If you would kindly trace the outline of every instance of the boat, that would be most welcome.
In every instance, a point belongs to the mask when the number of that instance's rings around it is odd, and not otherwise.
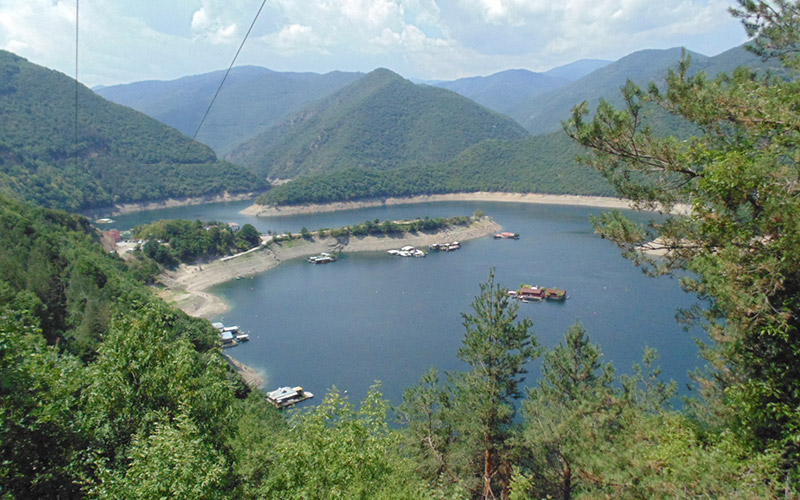
[[[497,233],[494,235],[494,239],[519,239],[519,234],[517,233],[505,232],[500,232],[502,233]]]
[[[387,253],[398,256],[407,257],[425,257],[425,252],[421,250],[409,245],[410,246],[405,246],[400,249],[389,250]]]
[[[519,299],[525,303],[532,301],[540,301],[544,300],[555,301],[564,301],[568,297],[566,291],[560,289],[543,287],[526,285],[522,285],[518,291],[508,291],[509,297]]]
[[[436,243],[432,244],[429,248],[433,251],[453,251],[461,248],[460,243],[461,242],[455,241],[451,242],[443,243]]]
[[[108,218],[100,218],[96,220],[95,219],[95,223],[100,224],[108,224],[113,223],[116,221],[114,219]]]
[[[223,348],[227,348],[237,346],[238,342],[231,331],[224,331],[219,333],[221,343]]]
[[[327,252],[323,252],[315,256],[311,256],[306,259],[308,263],[319,264],[324,264],[336,261],[338,259],[333,255]]]
[[[235,335],[235,339],[239,342],[247,342],[251,339],[249,339],[249,334],[245,333],[240,333]]]
[[[304,391],[302,387],[296,386],[298,387],[281,387],[270,392],[266,396],[267,400],[277,408],[284,408],[313,397],[312,392]]]

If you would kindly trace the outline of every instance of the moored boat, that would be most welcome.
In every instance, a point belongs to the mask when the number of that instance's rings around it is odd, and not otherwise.
[[[304,391],[302,387],[296,386],[298,387],[281,387],[268,393],[266,397],[269,402],[278,408],[282,408],[290,406],[313,397],[312,392]]]

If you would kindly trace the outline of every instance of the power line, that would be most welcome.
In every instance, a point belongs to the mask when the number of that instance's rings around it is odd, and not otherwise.
[[[241,43],[232,61],[224,76],[200,122],[191,140],[195,140],[210,111],[216,100],[234,64],[257,20],[267,0],[263,0],[261,5]]]
[[[78,134],[79,130],[78,121],[79,91],[78,71],[79,67],[79,0],[76,0],[76,6],[75,15],[76,19],[75,26],[75,100],[74,141],[74,150],[75,168],[78,169],[78,141],[79,137]]]

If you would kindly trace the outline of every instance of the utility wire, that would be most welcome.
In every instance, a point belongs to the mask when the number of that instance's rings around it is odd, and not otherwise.
[[[234,64],[257,20],[267,0],[263,0],[262,3],[240,45],[231,63],[224,76],[200,122],[191,140],[195,140],[219,94]]]
[[[79,95],[79,83],[78,79],[79,59],[78,60],[79,52],[79,0],[76,0],[76,6],[75,39],[75,102],[74,137],[74,151],[75,167],[77,172],[78,166],[78,141],[79,137],[78,132],[79,132],[78,117]]]

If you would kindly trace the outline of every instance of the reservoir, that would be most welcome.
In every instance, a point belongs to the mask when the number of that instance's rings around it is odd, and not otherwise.
[[[464,334],[461,313],[471,313],[470,304],[494,267],[498,284],[515,290],[521,283],[565,289],[570,297],[564,302],[519,303],[519,317],[533,320],[533,333],[545,348],[560,343],[568,327],[579,321],[619,373],[630,373],[632,364],[640,361],[645,345],[658,349],[662,378],[677,380],[681,394],[687,394],[688,371],[702,365],[693,337],[705,336],[700,329],[686,331],[675,319],[676,310],[696,304],[696,298],[681,291],[676,278],[649,278],[620,255],[616,246],[594,234],[589,217],[605,210],[592,207],[480,202],[451,202],[385,206],[321,214],[260,218],[238,214],[250,202],[233,202],[153,211],[115,217],[119,229],[163,218],[201,219],[254,224],[259,231],[276,233],[339,227],[374,220],[471,215],[479,208],[503,226],[503,230],[520,233],[519,240],[480,239],[464,242],[458,252],[433,252],[424,258],[397,258],[382,252],[344,254],[336,263],[315,266],[297,258],[261,275],[225,283],[210,290],[224,298],[232,308],[217,320],[249,331],[251,340],[225,352],[266,374],[266,389],[299,385],[321,397],[333,385],[359,402],[373,383],[380,380],[382,393],[394,404],[400,403],[403,389],[413,384],[433,365],[442,373],[466,368],[456,357]],[[538,377],[540,361],[529,366],[528,384]]]

